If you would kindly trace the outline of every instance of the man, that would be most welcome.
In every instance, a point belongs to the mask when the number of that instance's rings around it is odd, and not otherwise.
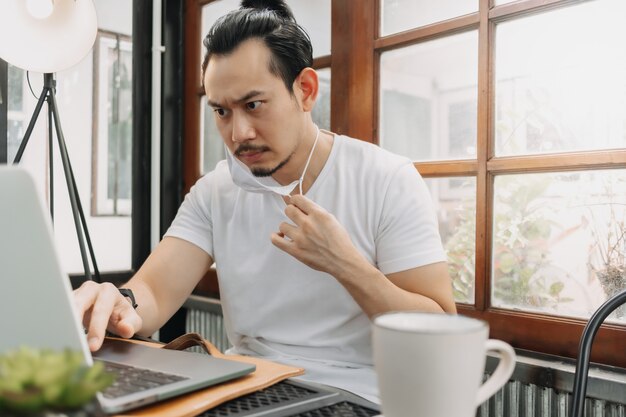
[[[242,7],[218,20],[203,42],[208,50],[203,64],[203,80],[208,103],[214,111],[216,123],[227,149],[227,159],[198,181],[186,197],[171,227],[137,274],[124,286],[135,294],[136,311],[113,285],[87,283],[75,291],[76,304],[83,313],[91,350],[99,349],[106,329],[127,338],[135,334],[152,335],[182,304],[215,260],[218,273],[225,324],[235,353],[254,355],[306,368],[305,378],[343,388],[376,401],[377,392],[370,347],[370,317],[390,310],[419,310],[433,312],[456,312],[447,267],[427,189],[410,161],[367,143],[317,129],[310,116],[318,93],[318,77],[312,66],[312,48],[307,34],[298,26],[286,5],[279,1],[243,1]]]

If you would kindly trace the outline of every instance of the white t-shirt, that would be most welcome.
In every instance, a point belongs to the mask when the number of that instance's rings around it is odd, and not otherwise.
[[[280,196],[272,193],[255,193],[244,191],[233,183],[226,161],[221,161],[214,170],[198,180],[185,199],[166,235],[184,239],[205,250],[216,263],[226,330],[235,353],[254,355],[306,368],[305,378],[347,390],[378,402],[376,380],[372,365],[370,321],[344,287],[331,275],[314,270],[272,245],[270,237],[283,221],[291,222],[284,213],[286,205]],[[375,145],[335,134],[331,152],[325,165],[306,196],[335,216],[348,232],[354,244],[367,260],[385,274],[397,272],[445,260],[435,215],[427,188],[410,160],[391,153]]]

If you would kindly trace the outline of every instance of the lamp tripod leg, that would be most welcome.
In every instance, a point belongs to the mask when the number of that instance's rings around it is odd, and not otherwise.
[[[83,232],[88,241],[91,257],[94,267],[94,271],[98,271],[85,219],[76,184],[60,123],[60,119],[54,91],[50,91],[50,104],[57,136],[60,154],[71,204],[73,217],[74,221],[86,279],[92,280],[92,277],[86,251]],[[97,281],[100,281],[98,272]]]
[[[49,205],[51,220],[54,225],[54,182],[53,147],[54,143],[53,138],[53,134],[52,119],[53,121],[52,108],[50,103],[50,99],[48,96],[48,152],[49,174]]]
[[[92,244],[87,226],[83,208],[79,195],[73,170],[70,162],[69,157],[65,143],[64,139],[61,146],[62,146],[66,155],[68,155],[68,161],[69,171],[71,176],[74,189],[74,192],[76,196],[77,206],[82,226],[82,230],[84,231],[86,241],[91,260],[94,270],[95,281],[99,283],[101,282],[100,274],[95,257],[95,253]]]
[[[83,234],[87,242],[90,257],[94,270],[96,282],[101,282],[93,247],[88,230],[85,217],[79,195],[61,127],[55,95],[55,82],[52,74],[44,74],[44,86],[22,141],[12,164],[19,164],[33,131],[35,125],[45,101],[47,101],[48,105],[49,164],[50,174],[50,210],[51,218],[54,219],[53,167],[53,122],[59,145],[59,150],[66,180],[70,202],[86,279],[93,280],[86,252]]]

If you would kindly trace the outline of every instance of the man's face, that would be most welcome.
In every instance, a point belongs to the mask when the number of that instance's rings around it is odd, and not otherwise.
[[[298,91],[293,95],[288,91],[282,79],[271,73],[269,69],[270,51],[261,40],[252,39],[241,43],[231,54],[212,56],[205,71],[204,83],[208,104],[213,108],[217,126],[226,145],[235,156],[250,168],[255,175],[262,176],[272,175],[284,166],[286,171],[290,170],[291,157],[298,149],[305,120],[303,111],[298,103]]]

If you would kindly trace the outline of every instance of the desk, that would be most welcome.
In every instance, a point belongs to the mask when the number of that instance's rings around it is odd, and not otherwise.
[[[380,414],[379,406],[351,393],[325,385],[289,379],[270,386],[264,389],[247,394],[221,404],[200,414],[203,417],[218,417],[269,416],[286,417],[305,416],[312,417],[317,416],[370,417]],[[188,406],[191,410],[198,409],[198,405],[206,403],[199,402],[193,407],[195,400],[188,398],[183,402],[183,414]],[[149,415],[152,411],[147,407],[143,412],[138,408],[136,415]],[[267,369],[266,362],[257,364],[257,371],[261,365]],[[134,415],[132,410],[123,415]],[[217,352],[212,352],[217,356],[222,356]],[[168,409],[167,405],[161,409]]]

